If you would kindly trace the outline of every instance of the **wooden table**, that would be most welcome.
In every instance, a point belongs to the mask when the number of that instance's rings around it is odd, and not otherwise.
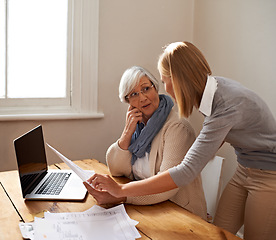
[[[139,239],[164,239],[168,240],[189,239],[193,240],[202,239],[206,240],[211,239],[220,240],[229,239],[240,239],[232,234],[205,221],[175,204],[169,201],[149,206],[140,206],[125,204],[126,211],[132,219],[139,221],[139,224],[136,226],[142,237]],[[78,212],[87,210],[97,203],[91,195],[87,195],[84,201],[80,202],[54,201],[27,201],[22,198],[18,173],[17,171],[0,172],[0,204],[1,208],[0,213],[0,239],[7,240],[13,240],[22,239],[18,224],[21,221],[28,222],[32,221],[34,216],[40,215],[43,211],[58,212]],[[107,167],[103,164],[94,159],[75,161],[75,163],[84,169],[94,170],[99,173],[109,174]],[[69,169],[65,164],[56,164],[49,167],[53,169],[59,168],[62,169]],[[125,178],[116,178],[116,181],[123,183],[129,181]]]

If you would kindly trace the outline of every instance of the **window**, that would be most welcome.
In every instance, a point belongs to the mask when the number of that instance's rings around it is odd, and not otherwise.
[[[98,38],[98,0],[82,0],[76,1],[68,0],[0,0],[0,62],[5,64],[0,64],[0,119],[23,119],[46,118],[67,118],[100,117],[104,115],[97,113],[97,70]]]

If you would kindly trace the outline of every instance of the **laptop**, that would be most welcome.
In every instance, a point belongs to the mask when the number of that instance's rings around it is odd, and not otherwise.
[[[14,140],[14,144],[22,193],[24,199],[33,200],[82,200],[85,198],[87,191],[83,184],[83,181],[71,170],[56,170],[48,169],[43,134],[42,125],[40,125]]]

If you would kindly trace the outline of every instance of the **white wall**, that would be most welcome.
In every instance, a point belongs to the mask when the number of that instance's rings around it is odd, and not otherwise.
[[[17,137],[39,124],[43,124],[45,140],[62,152],[64,155],[72,159],[95,158],[102,162],[105,162],[105,153],[110,144],[119,137],[124,125],[125,117],[126,105],[120,102],[118,96],[118,85],[122,74],[125,69],[133,65],[140,65],[145,67],[158,77],[156,66],[158,57],[164,45],[174,41],[180,41],[184,39],[192,41],[193,33],[193,0],[142,0],[138,1],[134,0],[100,0],[99,49],[99,110],[105,114],[104,119],[78,120],[24,121],[0,121],[0,171],[14,169],[16,169],[16,161],[13,146],[13,139]],[[50,163],[60,162],[51,151],[47,150],[48,159]]]
[[[213,75],[219,75],[232,78],[240,82],[260,95],[266,101],[276,118],[276,93],[275,95],[276,83],[275,69],[276,63],[276,4],[276,0],[207,0],[195,0],[194,36],[193,41],[202,51],[210,65],[213,71]],[[233,149],[228,144],[220,150],[219,154],[227,159],[223,170],[224,182],[227,182],[232,175],[236,165],[235,157]],[[200,125],[199,123],[195,126],[199,130]]]
[[[44,132],[46,140],[71,159],[95,158],[103,162],[105,161],[105,153],[108,146],[118,138],[124,126],[126,105],[121,103],[118,98],[118,86],[121,75],[126,68],[133,65],[140,65],[147,68],[158,77],[156,66],[157,60],[163,46],[168,43],[183,40],[192,41],[201,49],[211,66],[214,75],[221,75],[235,79],[258,93],[267,102],[276,117],[276,109],[274,105],[276,101],[275,88],[276,83],[274,74],[276,50],[276,1],[272,0],[181,0],[115,0],[100,0],[99,73],[99,108],[106,116],[102,119],[83,120],[31,121],[0,122],[0,170],[15,169],[16,163],[11,140],[40,123],[44,124]],[[233,149],[227,144],[217,153],[226,158],[223,174],[224,184],[228,181],[235,169],[236,163]],[[202,117],[199,113],[194,113],[190,121],[198,133],[201,128]],[[60,161],[48,150],[48,157],[51,163]]]

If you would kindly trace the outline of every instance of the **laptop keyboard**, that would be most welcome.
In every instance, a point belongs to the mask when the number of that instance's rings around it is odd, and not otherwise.
[[[51,173],[49,176],[35,193],[37,194],[50,195],[59,195],[65,184],[69,178],[71,174],[72,173]]]

